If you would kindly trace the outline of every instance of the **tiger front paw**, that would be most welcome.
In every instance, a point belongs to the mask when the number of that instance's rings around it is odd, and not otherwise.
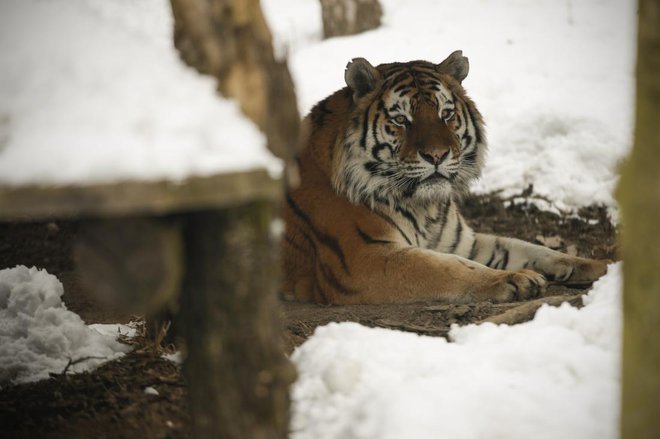
[[[546,281],[543,275],[531,270],[527,270],[523,269],[515,272],[506,272],[498,273],[494,284],[488,293],[487,299],[496,302],[510,302],[530,299],[540,296],[545,292],[546,286]]]
[[[598,260],[576,257],[567,257],[561,259],[556,262],[549,272],[544,273],[548,280],[563,284],[569,286],[587,286],[591,284],[602,276],[607,273],[607,265],[612,261]]]

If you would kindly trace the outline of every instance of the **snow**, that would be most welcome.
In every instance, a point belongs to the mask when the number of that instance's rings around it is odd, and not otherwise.
[[[155,388],[151,387],[147,387],[144,389],[144,393],[148,395],[154,396],[158,396],[159,394],[159,393]]]
[[[470,72],[463,84],[484,116],[487,124],[490,149],[482,179],[472,188],[478,194],[501,190],[504,197],[519,193],[533,183],[535,194],[549,199],[557,209],[572,210],[593,203],[607,205],[613,214],[616,206],[612,193],[617,180],[617,167],[629,150],[632,137],[636,4],[633,0],[589,0],[573,1],[539,0],[532,2],[516,0],[441,2],[434,0],[382,0],[384,14],[382,27],[359,35],[319,41],[316,36],[321,32],[321,20],[308,9],[304,32],[285,29],[275,39],[288,48],[290,69],[296,85],[300,110],[303,115],[318,101],[344,85],[343,73],[346,62],[356,57],[366,57],[372,64],[419,59],[440,62],[455,49],[462,49],[470,61]],[[298,6],[298,1],[266,0],[264,6],[271,27],[277,31],[299,22],[288,18]]]
[[[148,180],[159,179],[181,180],[189,176],[263,168],[276,172],[282,165],[267,151],[263,134],[241,114],[235,102],[217,97],[215,80],[199,74],[182,63],[173,45],[173,21],[167,0],[3,0],[0,4],[0,185],[95,183],[132,179]]]
[[[302,113],[343,84],[343,69],[350,59],[361,56],[375,63],[419,59],[440,61],[457,48],[470,57],[471,71],[464,84],[488,123],[490,152],[482,179],[473,186],[477,193],[501,190],[503,196],[517,194],[533,183],[535,195],[548,199],[547,209],[574,209],[594,203],[604,204],[615,214],[614,190],[618,165],[630,149],[633,114],[633,80],[636,6],[633,0],[536,0],[465,0],[457,3],[428,0],[383,0],[383,27],[355,36],[322,40],[319,2],[303,0],[262,0],[279,58],[287,55]],[[240,115],[235,103],[214,96],[215,82],[183,66],[171,44],[172,23],[166,0],[6,0],[0,4],[0,184],[59,184],[159,178],[181,179],[185,176],[280,165],[265,149],[263,135]],[[580,310],[567,305],[539,310],[533,321],[512,327],[487,324],[451,328],[450,341],[348,323],[324,325],[292,355],[300,375],[293,389],[292,438],[322,438],[612,438],[617,437],[621,330],[621,266],[617,263],[592,289]],[[64,370],[69,361],[89,357],[116,358],[128,349],[114,339],[117,328],[87,326],[61,302],[62,286],[53,276],[33,268],[18,267],[0,271],[0,383],[33,381]],[[75,373],[102,361],[92,359],[70,366]]]
[[[619,371],[621,334],[621,267],[619,263],[611,266],[609,273],[594,284],[593,289],[584,299],[585,307],[578,309],[565,304],[560,307],[542,307],[532,321],[514,326],[487,324],[452,327],[449,337],[452,341],[378,328],[367,328],[354,323],[334,323],[317,328],[313,336],[293,353],[292,358],[298,369],[298,379],[292,390],[293,408],[292,439],[368,438],[386,439],[391,438],[434,439],[439,437],[460,438],[616,438],[618,429]]]
[[[86,325],[78,315],[68,310],[62,301],[63,287],[57,278],[43,270],[21,266],[0,270],[0,387],[10,383],[23,383],[48,378],[50,373],[61,373],[68,367],[67,373],[78,373],[95,367],[106,361],[118,358],[130,350],[128,346],[117,341],[117,335],[122,334],[129,336],[134,333],[134,329],[121,325]]]
[[[183,359],[184,357],[182,352],[180,351],[175,351],[177,352],[163,354],[162,357],[163,358],[174,363],[179,365],[183,363]]]

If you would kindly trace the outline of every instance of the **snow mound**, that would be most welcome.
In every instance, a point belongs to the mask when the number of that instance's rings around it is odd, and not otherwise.
[[[596,283],[579,310],[566,304],[559,307],[542,307],[531,322],[513,326],[488,324],[453,327],[450,333],[451,341],[378,328],[367,328],[354,323],[334,323],[317,329],[312,337],[294,352],[292,359],[298,368],[299,377],[292,390],[293,406],[292,439],[369,439],[502,438],[617,438],[621,317],[621,263],[611,266],[608,274]]]
[[[61,373],[71,361],[68,371],[75,373],[93,368],[106,361],[118,358],[131,349],[116,340],[117,330],[127,332],[125,327],[117,325],[99,325],[100,331],[86,325],[77,314],[67,310],[61,298],[63,294],[63,286],[57,278],[43,270],[18,266],[14,268],[0,270],[0,386],[10,383],[21,383],[49,378],[49,373]],[[111,328],[114,334],[109,333]]]
[[[236,103],[219,97],[215,80],[184,66],[173,46],[173,22],[169,2],[162,0],[5,0],[0,3],[0,184],[13,185],[36,184],[100,183],[129,179],[147,180],[160,179],[180,180],[190,176],[263,168],[277,172],[282,165],[266,148],[265,138],[255,125],[243,116]]]

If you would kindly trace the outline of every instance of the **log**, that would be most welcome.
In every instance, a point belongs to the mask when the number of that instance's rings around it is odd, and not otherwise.
[[[489,323],[513,325],[525,322],[531,320],[534,316],[536,312],[542,305],[546,304],[552,306],[558,306],[566,302],[572,305],[578,305],[581,300],[582,294],[571,295],[551,296],[538,299],[527,302],[509,309],[502,313],[491,316],[478,322],[478,324],[489,322]]]
[[[272,239],[269,234],[270,206],[267,202],[257,201],[231,209],[192,213],[185,218],[183,227],[185,247],[185,269],[180,306],[187,356],[183,368],[189,388],[190,405],[193,423],[192,436],[198,438],[286,438],[288,431],[288,386],[295,378],[295,371],[284,355],[279,318],[279,304],[276,296],[277,274]]]
[[[166,180],[154,181],[124,181],[113,183],[78,185],[46,186],[0,186],[0,220],[42,220],[54,218],[86,218],[101,217],[105,218],[135,216],[154,216],[189,210],[196,210],[230,206],[248,199],[276,199],[281,197],[282,189],[279,180],[273,178],[263,169],[231,172],[210,176],[195,176],[179,182]]]

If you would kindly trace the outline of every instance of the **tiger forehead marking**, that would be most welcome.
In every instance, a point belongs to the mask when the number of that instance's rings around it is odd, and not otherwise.
[[[450,198],[452,194],[465,192],[470,181],[480,174],[485,147],[481,118],[475,106],[465,94],[458,79],[437,65],[423,61],[387,64],[374,67],[363,60],[349,64],[346,74],[349,87],[353,92],[354,104],[350,125],[343,138],[343,147],[337,149],[336,168],[333,177],[336,190],[354,202],[372,205],[380,199],[390,204],[422,204]]]

